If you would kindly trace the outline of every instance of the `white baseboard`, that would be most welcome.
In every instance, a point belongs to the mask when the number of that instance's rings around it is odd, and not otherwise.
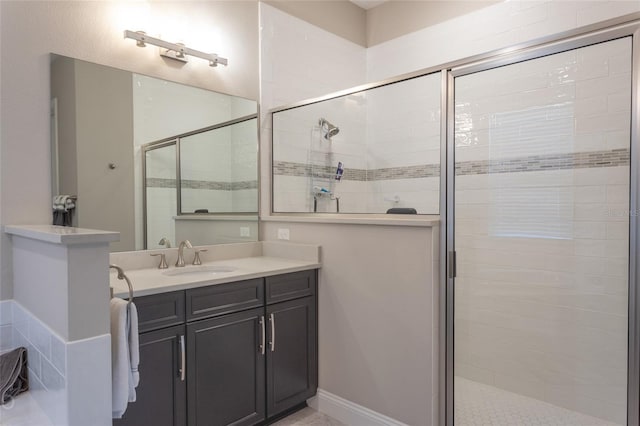
[[[403,423],[350,401],[318,388],[317,395],[307,401],[309,406],[349,426],[409,426]]]

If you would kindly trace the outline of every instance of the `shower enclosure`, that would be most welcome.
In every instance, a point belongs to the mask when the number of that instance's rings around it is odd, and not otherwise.
[[[283,108],[273,111],[273,209],[275,213],[331,213],[349,214],[384,213],[393,208],[414,208],[418,214],[438,214],[440,131],[440,75],[436,73],[429,75],[419,75],[372,87],[357,89],[345,95],[329,96],[323,99]]]
[[[638,16],[570,33],[519,48],[508,54],[497,54],[455,65],[443,72],[446,77],[448,117],[446,146],[447,184],[441,198],[446,205],[443,256],[443,335],[441,352],[444,377],[441,388],[447,397],[442,407],[444,425],[471,425],[638,425],[637,230],[638,42]]]
[[[440,424],[447,426],[489,425],[496,426],[545,425],[606,426],[622,425],[639,426],[640,382],[639,272],[640,232],[638,226],[640,182],[638,144],[640,120],[637,103],[640,74],[640,14],[634,14],[537,41],[435,67],[344,93],[273,111],[274,213],[305,211],[285,208],[294,204],[295,171],[302,173],[307,169],[289,164],[307,142],[303,135],[320,117],[340,111],[339,130],[334,143],[360,139],[352,136],[359,123],[378,125],[355,134],[381,142],[381,162],[412,152],[430,152],[412,164],[389,166],[407,173],[412,165],[423,177],[412,188],[423,202],[430,197],[428,173],[439,175],[440,249],[440,316]],[[364,165],[367,184],[386,174],[370,160]],[[433,135],[440,139],[439,162],[433,159]],[[387,97],[376,103],[375,95],[384,91]],[[410,83],[411,92],[401,90]],[[296,135],[295,126],[305,131]]]
[[[626,423],[629,223],[631,92],[631,36],[455,77],[455,118],[454,239],[457,256],[457,271],[455,279],[454,336],[454,424],[476,424],[474,419],[497,417],[493,424],[513,424],[513,419],[544,424],[560,420],[567,425],[618,425]]]

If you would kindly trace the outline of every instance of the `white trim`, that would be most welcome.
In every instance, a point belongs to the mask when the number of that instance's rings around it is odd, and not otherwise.
[[[408,426],[408,425],[362,406],[318,388],[316,396],[307,401],[309,406],[349,426]]]
[[[261,222],[276,222],[309,223],[341,224],[364,225],[403,226],[426,227],[435,227],[440,224],[440,215],[423,215],[401,214],[324,214],[320,213],[298,214],[291,214],[277,213],[273,215],[260,216]]]

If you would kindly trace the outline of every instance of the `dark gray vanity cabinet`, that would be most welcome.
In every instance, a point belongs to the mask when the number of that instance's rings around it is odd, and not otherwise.
[[[269,327],[269,341],[267,353],[267,412],[270,417],[278,414],[304,402],[315,394],[317,389],[317,333],[315,297],[307,297],[267,306],[267,315]]]
[[[113,426],[151,425],[158,426],[186,426],[186,382],[182,377],[182,343],[185,336],[185,326],[181,325],[140,334],[139,342],[140,358],[140,383],[136,390],[137,399],[135,403],[130,403],[122,419],[113,419]]]
[[[263,348],[262,325],[264,321],[264,308],[256,308],[251,310],[187,324],[188,350],[188,418],[190,426],[221,426],[228,425],[241,426],[258,424],[265,419],[265,366]]]
[[[160,426],[187,426],[186,387],[186,337],[184,292],[173,292],[139,298],[135,300],[139,322],[140,383],[136,390],[136,402],[129,404],[122,418],[113,420],[113,426],[155,425]]]
[[[184,325],[182,325],[145,333],[140,336],[140,353],[142,369],[140,370],[141,378],[140,384],[137,390],[137,404],[133,405],[127,411],[128,415],[158,426],[186,426],[186,383],[182,375],[183,365],[185,329]]]
[[[268,341],[267,348],[267,416],[273,417],[305,401],[316,393],[318,377],[317,350],[317,272],[313,270],[268,277],[265,280]]]
[[[139,315],[141,382],[137,390],[138,400],[130,404],[122,420],[114,420],[113,424],[120,426],[245,426],[267,424],[274,418],[302,404],[317,392],[317,270],[305,271],[136,298]]]

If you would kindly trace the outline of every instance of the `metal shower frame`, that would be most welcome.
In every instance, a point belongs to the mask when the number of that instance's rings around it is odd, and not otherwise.
[[[453,426],[453,368],[455,247],[454,234],[454,180],[455,176],[454,139],[454,78],[461,76],[612,40],[623,37],[632,37],[632,90],[630,162],[630,197],[629,252],[628,333],[627,426],[640,426],[640,288],[640,263],[636,258],[640,253],[640,229],[638,219],[640,212],[640,157],[638,139],[640,132],[640,111],[638,105],[638,98],[640,94],[640,13],[633,13],[572,30],[544,37],[509,47],[426,68],[382,81],[367,84],[269,110],[273,145],[273,114],[291,109],[313,104],[435,73],[441,73],[440,207],[439,252],[440,271],[439,287],[439,343],[438,362],[439,366],[438,405],[438,426]],[[270,216],[281,216],[273,210],[273,175],[270,182],[271,201]],[[271,149],[271,160],[273,164],[273,149]],[[287,212],[286,216],[297,216]]]
[[[640,174],[639,170],[640,160],[638,141],[640,126],[638,99],[640,92],[640,12],[629,15],[595,24],[476,57],[442,70],[442,111],[448,111],[442,116],[441,151],[441,196],[440,215],[447,218],[441,222],[440,271],[440,382],[439,395],[447,395],[439,404],[439,425],[444,426],[454,426],[454,297],[456,260],[455,255],[455,152],[454,79],[458,77],[609,41],[625,37],[632,37],[632,76],[630,162],[630,207],[629,228],[628,323],[627,410],[627,426],[640,426],[640,326],[639,322],[640,293],[639,289],[640,265],[636,257],[640,252],[640,229],[638,225]]]

